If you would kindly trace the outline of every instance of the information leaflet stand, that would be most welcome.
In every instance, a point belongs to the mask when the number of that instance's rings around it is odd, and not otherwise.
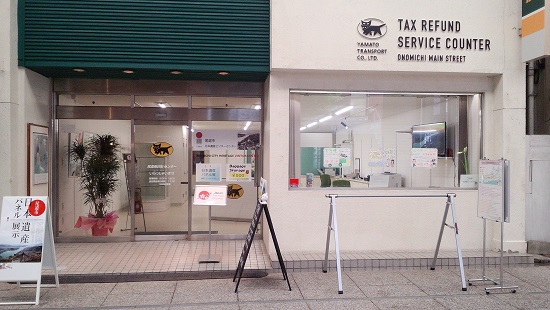
[[[199,257],[199,263],[219,263],[221,260],[221,255],[211,254],[211,240],[212,236],[211,231],[211,208],[213,205],[218,206],[226,206],[227,196],[227,186],[223,185],[195,185],[195,192],[193,204],[196,205],[205,205],[209,206],[208,215],[209,227],[208,250],[208,255],[202,254]]]
[[[7,196],[3,198],[2,205],[0,223],[0,281],[7,282],[17,282],[22,287],[36,287],[36,296],[34,301],[0,302],[0,305],[12,305],[39,304],[40,292],[40,287],[59,287],[59,281],[56,262],[51,218],[47,196]],[[55,285],[41,285],[42,267],[54,269]],[[21,285],[21,282],[36,282],[36,285]]]
[[[463,291],[467,290],[464,273],[464,269],[459,237],[458,232],[458,227],[455,210],[454,199],[457,195],[453,193],[447,193],[449,194],[420,195],[355,195],[351,194],[347,195],[331,194],[325,196],[330,199],[330,205],[326,245],[325,258],[322,269],[325,274],[327,272],[328,264],[328,254],[330,246],[330,241],[331,231],[334,231],[335,246],[338,283],[338,293],[343,295],[340,255],[339,247],[338,226],[336,215],[336,198],[344,198],[351,197],[355,198],[360,197],[381,197],[385,198],[404,197],[408,198],[419,197],[446,197],[447,199],[446,205],[440,231],[438,240],[431,267],[431,270],[434,270],[439,250],[444,228],[448,227],[455,230],[455,239],[460,270],[461,282]],[[445,224],[450,207],[454,224],[452,226]]]
[[[234,283],[238,276],[235,293],[237,293],[249,252],[251,246],[263,211],[265,212],[266,218],[274,244],[284,280],[286,281],[291,292],[291,288],[284,262],[278,243],[268,208],[267,203],[266,181],[262,178],[260,183],[261,193],[261,200],[258,201],[246,239],[236,271],[233,280]]]
[[[504,286],[503,274],[504,230],[504,222],[510,222],[510,205],[509,188],[510,184],[509,169],[509,161],[504,159],[496,160],[490,160],[484,159],[480,161],[479,174],[478,201],[478,217],[483,218],[483,247],[482,270],[482,277],[478,279],[471,279],[468,281],[470,286],[475,282],[491,282],[497,286],[485,288],[486,294],[489,294],[491,290],[508,290],[514,294],[519,286]],[[492,220],[501,223],[500,258],[500,279],[491,279],[486,276],[486,220]]]

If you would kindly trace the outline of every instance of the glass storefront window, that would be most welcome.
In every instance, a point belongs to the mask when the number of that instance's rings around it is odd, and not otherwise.
[[[215,234],[247,234],[256,204],[257,198],[257,189],[255,182],[260,143],[260,122],[222,121],[194,121],[192,125],[191,139],[193,150],[193,166],[192,185],[213,185],[227,187],[228,191],[227,206],[213,206],[211,214],[211,227]],[[193,205],[193,233],[207,233],[209,227],[208,206]]]
[[[131,137],[131,121],[111,120],[61,119],[59,121],[58,169],[59,198],[58,205],[58,231],[60,237],[70,237],[91,236],[93,231],[74,227],[81,216],[86,217],[95,211],[90,204],[85,203],[87,190],[81,188],[81,182],[82,168],[80,163],[70,158],[69,153],[69,147],[75,142],[86,144],[95,136],[109,134],[115,137],[120,145],[120,150],[116,154],[120,162],[121,166],[116,175],[115,190],[106,200],[108,206],[105,211],[114,213],[118,218],[112,232],[109,232],[108,236],[125,237],[130,237],[130,221],[126,219],[129,215],[129,203],[125,165],[122,157],[122,153],[130,153]]]
[[[480,95],[410,94],[375,94],[352,92],[325,93],[301,91],[289,94],[292,114],[291,125],[294,134],[291,140],[291,182],[301,187],[322,187],[339,186],[357,188],[382,188],[403,187],[416,188],[439,187],[477,187],[476,175],[480,144],[479,127]]]

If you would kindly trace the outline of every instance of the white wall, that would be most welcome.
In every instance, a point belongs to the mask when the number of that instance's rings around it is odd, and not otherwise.
[[[333,134],[331,133],[301,133],[300,136],[300,146],[303,147],[333,147]]]
[[[0,52],[0,133],[0,145],[7,146],[0,149],[0,172],[2,176],[0,180],[0,196],[13,195],[27,195],[27,165],[26,161],[27,137],[27,123],[47,126],[49,118],[48,114],[50,82],[47,78],[26,69],[18,68],[17,41],[17,0],[0,1]],[[47,195],[47,184],[33,187],[32,194],[37,195]]]
[[[472,0],[462,1],[443,0],[437,1],[415,1],[401,0],[372,2],[343,0],[325,1],[304,0],[300,1],[280,0],[271,2],[271,17],[272,45],[271,62],[272,70],[298,69],[313,70],[391,71],[428,72],[460,72],[501,73],[503,69],[504,54],[507,47],[501,39],[503,28],[511,29],[514,24],[504,19],[505,13],[502,6],[512,2],[498,0],[476,1]],[[477,38],[490,40],[490,50],[468,50],[446,49],[445,40],[458,38]],[[377,39],[367,39],[359,33],[358,26],[363,19],[377,18],[386,24],[387,30],[385,35]],[[412,48],[398,47],[399,37],[416,37],[441,38],[441,48]],[[459,63],[452,62],[408,61],[398,61],[398,54],[458,56],[465,56],[465,62]],[[460,23],[460,32],[422,31],[421,26],[422,20],[440,20]],[[367,54],[357,52],[360,42],[369,42],[377,44],[376,49],[387,50],[383,53]],[[405,29],[404,20],[400,28],[399,18],[408,20],[411,27],[414,19],[416,30]],[[376,56],[377,60],[363,61],[357,59],[357,55]],[[514,34],[520,34],[517,27]]]

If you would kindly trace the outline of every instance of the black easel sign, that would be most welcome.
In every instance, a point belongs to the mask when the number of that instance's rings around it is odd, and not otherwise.
[[[240,283],[248,255],[262,214],[262,211],[265,211],[266,218],[271,234],[275,247],[277,253],[278,259],[283,275],[283,279],[286,280],[290,291],[291,287],[289,282],[287,273],[277,240],[268,209],[267,204],[262,202],[258,201],[247,236],[245,242],[239,262],[234,276],[233,283],[238,276],[238,279],[235,290],[235,294],[238,290],[238,287]]]

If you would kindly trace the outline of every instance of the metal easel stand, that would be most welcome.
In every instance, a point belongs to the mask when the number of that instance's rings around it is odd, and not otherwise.
[[[467,291],[464,268],[459,235],[459,231],[458,227],[454,201],[456,194],[452,193],[447,193],[447,200],[443,218],[436,248],[430,269],[435,271],[436,262],[439,251],[445,225],[455,231],[455,240],[460,271],[462,290]],[[453,221],[453,226],[446,224],[446,220],[448,215],[449,206],[451,208],[451,212]]]
[[[511,293],[516,293],[517,286],[504,286],[503,275],[503,241],[504,221],[501,221],[501,236],[500,259],[500,278],[496,279],[487,278],[486,273],[486,220],[487,219],[483,218],[483,247],[482,270],[482,277],[477,279],[472,279],[468,280],[470,287],[475,282],[491,282],[498,286],[489,287],[485,288],[486,294],[490,294],[490,291],[495,290],[510,290]]]
[[[325,259],[323,263],[322,269],[323,273],[327,273],[328,267],[328,254],[330,246],[330,239],[331,231],[334,231],[335,246],[337,271],[338,285],[338,294],[343,294],[342,280],[340,255],[339,248],[339,241],[337,224],[336,213],[336,206],[335,199],[338,195],[327,195],[330,199],[330,205],[328,225],[327,234],[327,238],[325,255]]]
[[[336,257],[336,265],[338,281],[338,293],[343,294],[342,282],[341,263],[339,247],[339,242],[338,229],[336,215],[336,206],[335,199],[338,197],[447,197],[447,200],[438,241],[431,267],[431,270],[435,270],[436,262],[445,226],[449,227],[455,231],[455,239],[458,258],[459,262],[462,290],[466,291],[467,289],[464,272],[463,262],[455,210],[454,199],[457,194],[451,193],[446,194],[436,195],[362,195],[346,195],[330,194],[325,196],[330,199],[330,207],[327,234],[325,257],[322,268],[323,273],[327,273],[328,267],[328,254],[330,247],[330,241],[331,231],[334,231],[334,237]],[[453,226],[447,225],[445,222],[447,218],[449,207],[451,208],[453,222]]]
[[[209,228],[208,249],[208,254],[201,254],[199,257],[199,263],[219,263],[221,260],[221,255],[211,254],[211,242],[212,236],[211,231],[212,233],[211,226],[211,208],[212,206],[210,204],[209,209],[208,215],[209,221]]]

